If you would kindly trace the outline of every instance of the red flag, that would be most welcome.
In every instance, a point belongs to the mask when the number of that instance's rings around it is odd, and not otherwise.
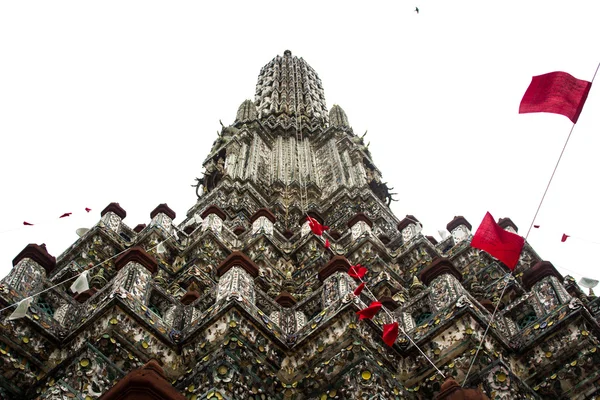
[[[363,290],[365,286],[365,284],[363,281],[353,292],[355,296],[359,296]]]
[[[533,227],[537,229],[538,228],[540,228],[540,225],[534,225]]]
[[[62,214],[59,218],[69,217],[69,216],[73,213],[70,212]]]
[[[356,314],[358,315],[360,320],[365,319],[372,319],[382,307],[382,303],[375,301],[374,301],[366,308],[357,312]]]
[[[383,340],[388,346],[392,347],[396,340],[398,336],[399,331],[399,327],[398,322],[395,322],[391,324],[384,324],[383,329]]]
[[[315,219],[309,216],[307,216],[307,221],[309,222],[309,226],[313,232],[314,233],[319,236],[321,236],[323,232],[329,229],[329,227],[327,226],[322,225]]]
[[[24,221],[23,224],[23,225],[28,226],[33,226],[34,224]]]
[[[561,240],[561,242],[565,242],[570,235],[563,234]]]
[[[328,239],[326,239],[325,242],[325,248],[330,248],[330,243]]]
[[[522,249],[524,245],[524,238],[516,234],[507,231],[501,228],[495,221],[491,214],[487,212],[477,231],[471,241],[471,247],[477,248],[485,251],[505,264],[510,270],[514,270],[516,266]]]
[[[348,273],[350,276],[354,278],[361,279],[364,277],[368,270],[366,267],[364,267],[359,264],[356,265],[349,268]]]
[[[91,210],[92,209],[87,207],[86,206],[85,211],[89,213]]]
[[[587,81],[577,79],[565,72],[552,72],[542,75],[534,76],[520,103],[519,113],[546,112],[561,114],[567,117],[575,124],[578,119],[591,87],[591,83]]]

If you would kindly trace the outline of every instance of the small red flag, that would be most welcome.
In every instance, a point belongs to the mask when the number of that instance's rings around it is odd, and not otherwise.
[[[382,307],[382,303],[375,301],[374,301],[366,308],[357,312],[356,314],[358,315],[360,320],[365,319],[372,319]]]
[[[85,211],[89,213],[91,210],[92,209],[87,207],[86,206]]]
[[[563,233],[561,240],[561,242],[565,242],[570,235],[564,234]]]
[[[488,211],[471,241],[471,247],[477,248],[485,251],[505,264],[512,271],[516,266],[522,249],[524,245],[524,238],[516,234],[507,231],[501,228],[495,221],[491,214]]]
[[[363,290],[365,286],[365,284],[363,281],[353,292],[355,296],[359,296]]]
[[[324,248],[330,248],[330,243],[328,239],[326,239],[325,242],[324,246],[326,247]]]
[[[383,340],[388,346],[392,347],[396,340],[398,336],[399,331],[399,327],[398,322],[395,322],[391,324],[384,324],[383,329]]]
[[[359,264],[356,265],[349,268],[348,273],[350,276],[354,278],[361,279],[364,277],[368,270],[366,267],[364,267]]]
[[[59,218],[69,217],[69,216],[73,213],[70,212],[62,214]]]
[[[23,225],[28,226],[33,226],[34,224],[24,221],[23,224]]]
[[[312,232],[319,236],[321,236],[322,235],[324,231],[328,230],[330,228],[327,226],[321,225],[317,220],[309,216],[307,216],[307,220],[309,223],[309,227],[311,228]]]
[[[534,225],[533,227],[537,229],[538,228],[540,228],[540,225]]]
[[[545,74],[544,75],[534,76],[520,103],[519,113],[545,112],[561,114],[569,118],[573,123],[577,122],[591,87],[591,83],[587,81],[577,79],[567,73],[558,71]]]

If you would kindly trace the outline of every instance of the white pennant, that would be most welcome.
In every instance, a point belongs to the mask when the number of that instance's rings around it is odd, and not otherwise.
[[[156,248],[157,253],[160,254],[165,253],[167,251],[165,246],[164,246],[162,242],[158,244]]]
[[[582,277],[579,282],[579,285],[589,289],[592,289],[598,285],[599,281],[594,279],[583,277]]]
[[[74,293],[81,293],[86,291],[89,290],[88,275],[88,271],[84,271],[84,272],[80,274],[78,278],[75,281],[70,287],[70,290]]]
[[[25,316],[31,303],[33,299],[32,297],[27,297],[19,302],[16,309],[15,310],[8,318],[8,320],[13,320],[21,318]]]

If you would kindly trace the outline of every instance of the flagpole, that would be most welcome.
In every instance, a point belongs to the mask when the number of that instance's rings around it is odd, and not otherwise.
[[[462,388],[466,383],[468,378],[471,370],[476,360],[477,355],[482,347],[483,343],[496,314],[505,292],[507,288],[511,278],[514,271],[511,271],[506,277],[506,282],[498,300],[496,304],[493,312],[489,322],[473,357],[468,370],[466,374],[465,378],[461,386]]]
[[[526,241],[528,237],[535,222],[537,216],[540,210],[546,195],[548,191],[554,176],[556,172],[565,150],[570,138],[575,126],[575,123],[573,123],[567,138],[564,144],[558,159],[556,163],[550,178],[548,182],[542,197],[539,203],[526,235],[525,239]]]
[[[547,193],[556,171],[561,160],[565,150],[570,138],[575,126],[575,123],[573,123],[568,136],[564,144],[560,154],[553,171],[546,187],[544,193],[538,206],[525,238],[526,241],[528,237],[535,222],[537,216],[541,208],[543,202]],[[591,80],[590,85],[592,85],[600,67],[600,63],[598,63],[597,67]]]
[[[576,123],[573,123],[571,128],[552,173],[536,211],[525,237],[526,242],[535,222],[537,216],[540,210],[556,171],[561,160],[567,145],[574,129]],[[496,313],[501,302],[511,277],[514,271],[511,271],[507,277],[506,282],[487,326],[479,345],[473,358],[461,387],[464,387],[465,383],[466,383],[477,356],[483,344],[484,340],[493,321]],[[589,85],[593,84],[595,78],[600,67],[600,62],[598,64],[591,81]]]

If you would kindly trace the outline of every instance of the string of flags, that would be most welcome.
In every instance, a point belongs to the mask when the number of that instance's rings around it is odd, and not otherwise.
[[[326,226],[321,224],[315,219],[307,215],[307,220],[310,228],[312,232],[316,235],[321,237],[325,231],[329,230],[329,226]],[[325,248],[330,248],[330,243],[328,239],[326,237],[325,241],[325,245],[324,243]]]
[[[406,337],[428,361],[445,380],[445,375],[441,372],[435,364],[400,326],[396,320],[390,323],[384,323],[383,326],[382,339],[387,346],[392,347],[396,341],[401,330]],[[353,294],[358,297],[366,287],[370,297],[375,298],[373,294],[366,286],[366,284],[363,279],[368,271],[368,269],[360,264],[356,264],[349,267],[347,272],[350,277],[361,280],[361,282],[354,291]],[[368,319],[372,320],[382,308],[393,321],[394,317],[384,308],[382,303],[376,300],[371,302],[369,306],[356,312],[359,320]]]
[[[74,213],[70,212],[67,212],[65,213],[64,213],[58,217],[59,219],[69,217]],[[26,226],[33,226],[36,224],[27,221],[23,221],[23,225]],[[92,209],[88,207],[85,207],[85,210],[88,214],[91,210],[92,212]]]

